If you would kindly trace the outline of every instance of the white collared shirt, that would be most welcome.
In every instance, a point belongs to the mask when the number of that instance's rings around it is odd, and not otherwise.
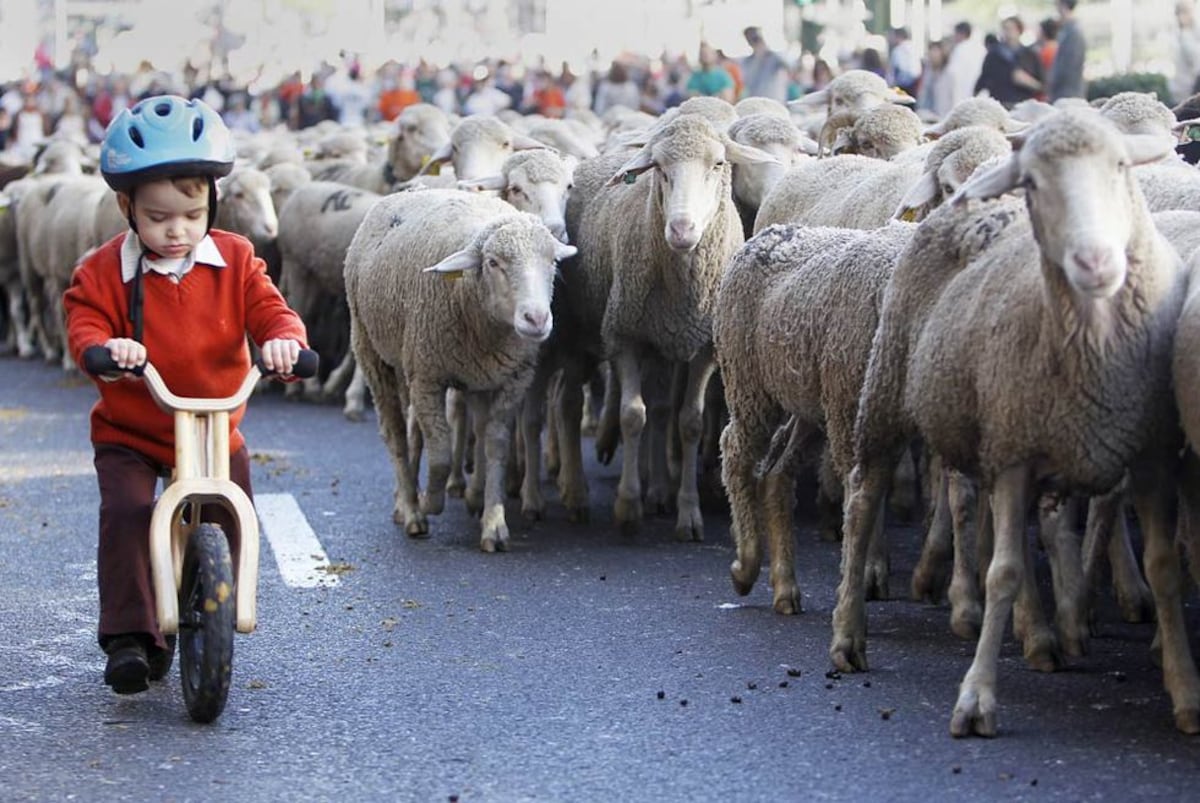
[[[146,269],[166,276],[177,284],[197,263],[219,268],[227,265],[211,237],[207,235],[185,257],[177,259],[152,259],[148,256],[144,262]],[[143,248],[140,238],[131,230],[123,241],[120,252],[123,282],[129,282],[135,277]]]

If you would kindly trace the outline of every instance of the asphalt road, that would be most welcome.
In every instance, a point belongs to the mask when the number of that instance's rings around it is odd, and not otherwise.
[[[1200,779],[1200,740],[1175,733],[1160,675],[1147,659],[1153,625],[1121,625],[1110,604],[1100,610],[1101,631],[1088,656],[1053,676],[1028,671],[1011,639],[1001,656],[999,738],[955,740],[948,735],[949,714],[973,648],[948,632],[948,610],[898,598],[869,605],[871,673],[829,677],[829,624],[839,563],[837,546],[819,541],[810,522],[799,522],[797,559],[806,612],[793,618],[775,615],[765,581],[746,598],[736,597],[727,574],[732,552],[726,517],[709,513],[704,544],[676,544],[670,519],[651,519],[636,538],[622,537],[610,522],[616,467],[589,466],[593,498],[591,525],[569,525],[548,484],[549,519],[529,527],[510,506],[511,552],[494,556],[478,551],[478,526],[457,499],[432,524],[432,538],[413,542],[391,523],[392,474],[374,423],[346,423],[337,408],[291,404],[274,395],[254,399],[244,428],[252,447],[256,493],[292,493],[332,562],[342,567],[335,588],[287,586],[264,540],[257,633],[237,636],[233,686],[226,711],[212,726],[190,722],[175,671],[145,694],[118,698],[102,684],[103,656],[95,645],[95,485],[86,426],[92,386],[43,364],[0,360],[0,800],[411,800],[415,801],[1194,800]],[[892,595],[905,591],[917,552],[913,529],[893,530]]]

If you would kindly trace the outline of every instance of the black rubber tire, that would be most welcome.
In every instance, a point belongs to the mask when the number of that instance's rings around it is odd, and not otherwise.
[[[192,534],[186,547],[179,600],[180,624],[178,640],[180,673],[184,698],[189,715],[197,722],[208,723],[216,719],[225,707],[231,679],[235,625],[235,603],[233,569],[227,540],[220,526],[202,522]]]

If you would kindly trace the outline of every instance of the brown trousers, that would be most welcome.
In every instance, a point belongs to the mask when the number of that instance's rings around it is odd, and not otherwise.
[[[97,559],[100,612],[98,639],[102,649],[113,636],[132,634],[148,636],[159,649],[166,646],[157,624],[150,560],[149,533],[158,480],[170,473],[168,468],[127,447],[103,444],[95,446],[94,462],[100,491],[99,532]],[[203,506],[201,520],[219,524],[227,535],[236,571],[240,537],[233,515],[220,505],[211,504]],[[252,498],[248,449],[244,446],[230,457],[230,477]]]

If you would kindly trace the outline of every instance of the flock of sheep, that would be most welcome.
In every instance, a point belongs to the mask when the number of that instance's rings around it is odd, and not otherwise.
[[[461,496],[482,521],[480,547],[491,552],[508,546],[505,495],[519,493],[524,516],[544,516],[541,476],[547,467],[571,520],[586,520],[590,504],[581,451],[584,424],[593,425],[598,458],[622,457],[614,519],[631,532],[647,510],[674,510],[680,540],[701,540],[700,478],[718,470],[732,510],[734,587],[748,594],[768,553],[775,611],[798,612],[791,525],[797,475],[814,466],[844,552],[829,655],[840,671],[867,670],[865,600],[888,593],[888,556],[883,521],[887,495],[910,457],[927,480],[928,534],[911,586],[917,598],[949,597],[953,632],[979,641],[950,720],[954,736],[996,733],[997,657],[1009,616],[1031,666],[1048,671],[1086,650],[1093,585],[1105,559],[1125,618],[1157,618],[1155,646],[1179,731],[1200,733],[1200,684],[1183,619],[1180,545],[1200,574],[1200,549],[1188,526],[1200,520],[1200,462],[1186,444],[1200,443],[1200,282],[1188,282],[1200,253],[1200,173],[1174,157],[1175,117],[1152,96],[1126,93],[1094,105],[1025,103],[1010,112],[989,99],[970,99],[930,126],[873,74],[850,71],[789,109],[771,101],[694,99],[658,118],[626,110],[554,121],[518,116],[450,119],[431,106],[412,106],[386,129],[364,133],[327,128],[247,136],[236,171],[222,181],[219,226],[252,238],[332,370],[291,391],[315,398],[344,397],[347,417],[361,418],[369,389],[395,473],[394,522],[423,537],[448,496]],[[61,294],[79,257],[125,226],[87,156],[68,143],[52,143],[28,176],[6,186],[0,199],[0,256],[10,350],[70,364],[62,345]],[[1026,523],[1033,510],[1053,575],[1055,622],[1046,622],[1031,569]],[[1126,528],[1126,503],[1135,509],[1145,549],[1143,582]],[[1088,515],[1082,546],[1077,526],[1083,503]]]

